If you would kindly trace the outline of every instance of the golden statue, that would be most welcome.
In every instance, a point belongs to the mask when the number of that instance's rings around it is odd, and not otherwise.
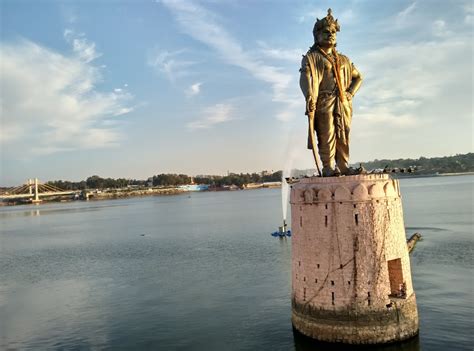
[[[331,176],[340,174],[347,175],[359,174],[359,170],[349,167],[349,135],[352,116],[352,98],[361,85],[362,77],[349,58],[336,51],[336,32],[340,31],[340,27],[337,21],[333,18],[331,9],[328,9],[328,15],[321,20],[317,19],[313,30],[314,44],[303,58],[300,73],[300,86],[306,100],[306,111],[309,121],[308,149],[312,149],[316,164],[319,173],[314,136],[314,131],[316,131],[318,141],[319,155],[323,165],[322,176]]]

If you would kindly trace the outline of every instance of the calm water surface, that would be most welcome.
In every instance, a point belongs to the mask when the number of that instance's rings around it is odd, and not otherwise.
[[[279,188],[249,191],[196,193],[186,195],[91,202],[81,202],[0,208],[0,349],[47,350],[134,349],[185,350],[341,350],[340,347],[314,343],[292,332],[290,298],[291,240],[280,240],[269,236],[281,222],[281,196]],[[377,350],[473,350],[473,194],[474,176],[446,177],[409,179],[401,181],[407,235],[420,231],[424,238],[411,255],[413,276],[421,322],[420,337],[405,344],[386,347]]]

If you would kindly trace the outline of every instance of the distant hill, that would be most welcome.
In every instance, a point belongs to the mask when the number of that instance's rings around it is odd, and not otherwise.
[[[393,160],[385,159],[353,163],[351,166],[357,169],[361,163],[366,170],[370,172],[371,170],[388,168],[391,169],[402,169],[406,170],[410,168],[414,172],[406,173],[396,173],[405,176],[430,175],[452,173],[459,173],[474,172],[474,153],[469,153],[465,154],[460,154],[453,156],[437,157],[431,158],[421,157],[417,159],[397,159]],[[291,176],[296,177],[314,174],[315,169],[309,169],[303,170],[293,169],[291,172]]]
[[[389,168],[416,168],[415,174],[432,174],[455,173],[474,172],[474,153],[469,153],[465,154],[460,154],[453,156],[439,157],[429,158],[421,157],[417,159],[401,159],[391,160],[385,159],[366,162],[362,162],[362,165],[368,170],[388,167]]]

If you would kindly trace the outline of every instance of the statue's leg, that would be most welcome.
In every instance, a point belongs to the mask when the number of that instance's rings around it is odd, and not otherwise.
[[[336,143],[334,122],[333,113],[333,108],[332,106],[327,109],[320,111],[322,110],[316,112],[315,120],[315,124],[318,140],[318,145],[319,153],[323,167],[323,175],[333,175],[334,171],[334,162],[336,151]]]
[[[349,145],[348,141],[346,142],[342,142],[341,140],[337,140],[336,143],[336,156],[335,154],[336,163],[342,174],[346,174],[348,172],[349,168]]]
[[[343,105],[344,109],[343,114],[345,129],[344,131],[345,135],[345,140],[336,139],[336,153],[335,157],[337,166],[343,175],[348,175],[359,174],[356,170],[350,167],[349,166],[349,146],[350,130],[352,115],[352,107],[350,103],[349,104]]]

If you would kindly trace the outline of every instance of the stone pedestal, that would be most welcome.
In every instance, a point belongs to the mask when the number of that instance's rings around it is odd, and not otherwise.
[[[399,182],[384,174],[321,178],[317,177],[302,179],[291,188],[292,239],[292,321],[295,328],[303,334],[321,341],[355,344],[366,344],[385,343],[404,340],[418,334],[418,318],[415,295],[412,284],[399,186]]]

